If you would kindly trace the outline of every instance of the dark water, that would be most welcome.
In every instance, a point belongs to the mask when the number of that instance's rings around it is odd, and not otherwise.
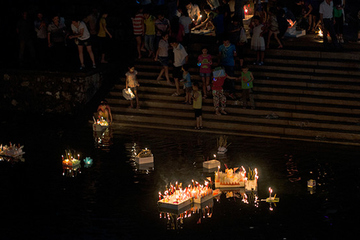
[[[138,239],[151,237],[155,239],[317,239],[352,239],[360,232],[356,226],[360,223],[358,202],[360,198],[359,190],[360,154],[357,147],[245,137],[228,136],[229,150],[221,161],[231,167],[259,168],[259,189],[255,194],[261,199],[268,197],[268,188],[272,187],[280,200],[274,207],[265,202],[245,204],[242,192],[228,192],[199,210],[188,211],[184,214],[167,214],[157,208],[158,192],[163,191],[169,183],[181,182],[185,185],[190,184],[192,179],[202,182],[206,177],[214,175],[203,170],[202,161],[216,152],[216,135],[201,133],[172,132],[159,130],[150,130],[125,127],[111,130],[101,144],[97,144],[90,124],[85,120],[61,120],[49,117],[21,117],[11,120],[2,120],[1,143],[6,144],[10,141],[24,145],[25,162],[0,162],[1,216],[1,239],[102,239]],[[74,177],[62,176],[61,156],[67,148],[80,152],[81,158],[90,157],[94,160],[92,167],[84,168]],[[131,160],[131,149],[135,142],[139,150],[146,147],[152,150],[155,159],[153,170],[143,170]],[[316,189],[310,192],[306,186],[309,179],[317,179]]]

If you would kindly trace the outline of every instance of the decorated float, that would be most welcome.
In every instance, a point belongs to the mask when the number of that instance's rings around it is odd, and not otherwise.
[[[102,117],[98,118],[97,121],[94,117],[93,119],[94,123],[93,121],[93,131],[103,131],[109,127],[109,123]]]

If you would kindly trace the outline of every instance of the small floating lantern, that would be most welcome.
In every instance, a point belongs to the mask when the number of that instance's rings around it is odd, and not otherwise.
[[[247,175],[247,179],[245,183],[245,190],[250,191],[257,191],[257,181],[259,177],[258,174],[257,168],[256,168],[253,170],[252,171],[250,167]]]
[[[212,160],[208,160],[203,162],[203,168],[208,169],[215,169],[219,167],[220,165],[220,161],[216,160],[216,156],[214,153],[214,159]]]
[[[271,187],[269,187],[269,197],[264,200],[269,203],[274,203],[279,202],[280,199],[278,198],[276,198],[276,193],[272,198],[272,193],[273,191]],[[262,200],[263,202],[263,199]]]
[[[143,149],[137,154],[135,158],[135,162],[139,164],[152,163],[154,161],[153,154],[152,154],[150,149],[146,148],[144,149]]]
[[[228,146],[232,143],[229,143],[228,145],[227,140],[227,136],[223,135],[224,136],[220,136],[217,140],[217,145],[218,149],[217,153],[220,154],[225,154],[227,151]]]
[[[81,163],[80,158],[80,154],[77,155],[77,158],[75,158],[75,154],[72,154],[71,151],[65,151],[65,157],[63,154],[62,157],[63,175],[65,176],[65,175],[74,177],[77,173],[78,172],[80,172]]]
[[[89,157],[87,157],[83,160],[84,162],[84,167],[87,168],[91,167],[93,163],[93,159]]]
[[[93,131],[102,131],[109,127],[109,123],[102,117],[96,120],[95,119],[93,116],[94,123],[93,124]]]
[[[20,144],[17,145],[10,142],[9,145],[9,146],[0,144],[0,156],[5,157],[18,158],[22,156],[22,155],[26,153],[22,151],[24,146],[20,146]]]

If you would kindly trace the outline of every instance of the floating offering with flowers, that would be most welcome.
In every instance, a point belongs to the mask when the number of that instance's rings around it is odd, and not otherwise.
[[[153,156],[153,155],[150,149],[146,148],[144,149],[143,149],[137,154],[135,158],[135,162],[137,162],[139,164],[152,163],[154,161]]]
[[[89,157],[85,157],[87,158],[83,159],[84,163],[84,167],[87,168],[91,167],[93,163],[93,159]]]
[[[109,127],[109,123],[102,117],[96,120],[95,119],[94,117],[93,119],[94,121],[93,126],[93,130],[96,131],[102,131]]]
[[[244,187],[247,179],[246,178],[246,171],[244,167],[243,166],[240,168],[233,168],[235,169],[230,168],[226,168],[224,172],[220,171],[220,167],[218,167],[218,171],[215,172],[215,187],[218,188],[229,188]]]
[[[247,174],[247,179],[245,183],[245,190],[250,191],[257,191],[257,181],[259,177],[258,174],[257,168],[256,168],[253,170],[252,171],[250,167],[249,169],[249,172]]]
[[[25,146],[20,146],[20,144],[17,145],[10,142],[9,145],[9,146],[0,144],[0,156],[4,157],[8,157],[17,158],[22,156],[25,152],[23,152],[23,147]]]
[[[62,155],[62,163],[63,167],[73,168],[77,168],[80,167],[80,162],[81,164],[80,157],[80,153],[79,155],[78,153],[76,157],[74,153],[73,155],[71,151],[66,151],[65,149],[65,155],[66,156]]]

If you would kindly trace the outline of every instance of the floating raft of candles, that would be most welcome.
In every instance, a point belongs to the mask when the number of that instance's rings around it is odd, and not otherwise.
[[[205,185],[201,185],[197,182],[193,182],[193,184],[189,186],[182,190],[182,184],[176,184],[175,186],[171,185],[169,189],[163,193],[159,192],[159,197],[158,206],[162,208],[170,208],[179,210],[183,208],[192,203],[202,203],[208,201],[214,197],[213,190],[209,186],[209,182],[205,181]],[[217,190],[216,195],[220,194]]]

